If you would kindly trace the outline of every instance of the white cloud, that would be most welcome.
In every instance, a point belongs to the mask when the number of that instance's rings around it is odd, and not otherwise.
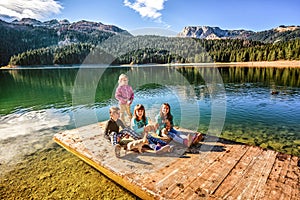
[[[60,5],[57,1],[51,0],[1,0],[0,3],[0,17],[2,16],[6,18],[18,19],[27,18],[31,18],[38,19],[40,20],[45,18],[51,14],[56,14],[60,13],[61,9],[63,9],[62,5]]]
[[[124,5],[134,10],[139,13],[142,17],[149,17],[149,18],[158,20],[158,22],[162,20],[160,19],[162,14],[158,11],[160,11],[164,9],[164,5],[163,5],[166,0],[136,0],[133,2],[128,1],[130,0],[124,0]]]

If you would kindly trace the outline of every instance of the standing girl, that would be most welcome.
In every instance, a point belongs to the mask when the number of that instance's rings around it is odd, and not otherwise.
[[[132,116],[132,114],[130,110],[130,105],[131,105],[134,98],[134,95],[132,87],[129,85],[128,84],[128,79],[127,75],[123,74],[122,73],[119,77],[118,84],[119,84],[117,88],[115,93],[115,97],[119,102],[120,112],[120,116],[121,120],[125,123],[125,112],[126,112],[129,118],[129,122],[131,120]]]

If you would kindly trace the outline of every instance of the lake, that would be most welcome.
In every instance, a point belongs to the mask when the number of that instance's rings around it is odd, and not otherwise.
[[[108,110],[110,106],[118,104],[114,97],[119,74],[124,73],[129,76],[129,83],[135,91],[135,97],[132,108],[139,103],[144,104],[147,116],[152,120],[159,111],[160,105],[165,102],[169,103],[177,125],[221,137],[282,152],[300,156],[300,69],[291,67],[282,68],[270,67],[215,67],[211,65],[195,66],[179,66],[173,67],[148,65],[131,67],[119,66],[112,67],[98,66],[83,66],[58,68],[52,67],[35,68],[5,69],[0,70],[0,162],[4,163],[24,154],[30,153],[43,148],[51,141],[54,134],[61,131],[109,119]]]

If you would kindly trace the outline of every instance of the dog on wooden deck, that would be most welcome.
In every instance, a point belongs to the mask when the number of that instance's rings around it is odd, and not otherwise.
[[[142,153],[142,147],[146,144],[148,144],[147,135],[147,133],[145,133],[142,139],[132,141],[127,144],[126,152],[130,150],[138,150],[139,153]]]

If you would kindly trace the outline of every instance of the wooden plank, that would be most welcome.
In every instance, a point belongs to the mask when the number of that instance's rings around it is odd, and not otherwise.
[[[276,159],[269,177],[268,178],[267,182],[263,188],[264,192],[262,199],[299,199],[300,185],[299,176],[300,178],[300,170],[297,166],[298,161],[298,157],[280,153],[277,153]]]
[[[232,198],[236,199],[251,198],[255,198],[256,193],[260,190],[263,184],[265,184],[267,178],[269,174],[275,158],[276,152],[272,151],[267,151],[261,150],[261,154],[260,154],[256,157],[254,157],[253,161],[250,167],[247,168],[242,178],[238,183],[235,188],[225,195],[224,198]],[[269,163],[270,161],[271,165],[267,163]]]
[[[248,159],[250,154],[251,155],[255,157],[255,154],[258,155],[262,152],[257,148],[253,148],[251,147],[250,149],[243,157],[237,165],[226,178],[223,183],[221,187],[219,187],[217,191],[214,193],[218,196],[222,196],[222,198],[240,198],[243,193],[247,194],[248,196],[246,197],[249,197],[249,193],[254,192],[255,187],[257,179],[254,180],[251,174],[252,173],[256,174],[257,176],[257,172],[253,171],[253,168],[257,166],[258,164],[257,159]]]
[[[279,161],[277,157],[276,159],[271,172],[268,178],[268,180],[265,186],[264,187],[264,199],[271,198],[277,198],[281,195],[282,191],[282,185],[279,184],[279,177],[282,175],[280,175],[283,170],[283,166],[284,162],[280,160]]]
[[[286,183],[289,185],[290,184],[293,188],[293,190],[291,194],[291,199],[299,199],[300,195],[300,158],[295,156],[292,156],[291,158],[291,162],[290,166],[289,175],[287,176],[288,180]]]
[[[264,153],[269,156],[264,160],[261,161],[264,162],[263,166],[261,169],[261,173],[260,177],[257,177],[258,180],[254,190],[252,193],[254,199],[262,199],[264,196],[264,191],[263,189],[266,184],[266,183],[271,172],[276,158],[277,152],[273,151],[268,151],[264,150]],[[269,155],[266,153],[270,153]]]
[[[200,175],[194,181],[190,183],[191,187],[196,187],[201,188],[205,190],[210,194],[213,194],[217,188],[221,185],[224,180],[232,170],[237,164],[247,150],[248,150],[249,146],[243,145],[232,145],[232,148],[228,151],[220,158],[217,160],[210,166]]]
[[[223,197],[235,188],[242,179],[245,173],[247,172],[247,168],[251,168],[254,163],[254,161],[253,157],[255,158],[261,153],[261,149],[254,147],[249,147],[247,151],[240,160],[235,167],[226,178],[223,182],[222,185],[217,188],[217,190],[213,193],[217,196],[219,196]]]
[[[202,152],[199,154],[186,154],[189,158],[190,162],[182,158],[180,163],[176,163],[173,167],[177,169],[177,172],[173,175],[164,180],[162,185],[160,189],[164,198],[173,198],[177,196],[184,191],[184,189],[200,175],[212,165],[216,160],[220,160],[223,155],[227,154],[225,150],[221,152],[210,151]],[[215,146],[222,146],[222,143],[213,142],[208,145]],[[232,148],[232,146],[228,146],[228,149]],[[170,187],[164,187],[164,185],[168,185]],[[198,188],[194,188],[195,190]]]

